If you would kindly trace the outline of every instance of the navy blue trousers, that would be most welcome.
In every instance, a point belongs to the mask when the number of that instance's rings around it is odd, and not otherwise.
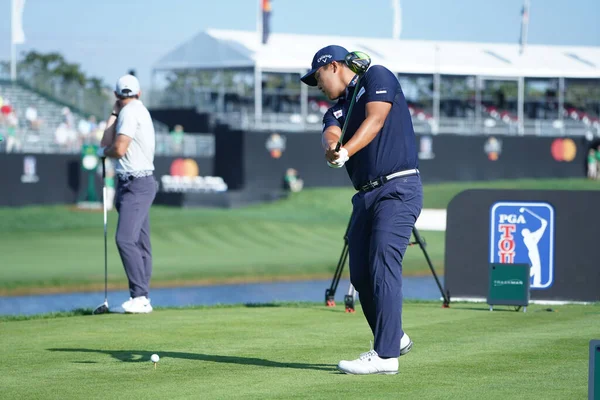
[[[156,194],[156,182],[153,176],[148,176],[134,179],[126,182],[120,181],[118,188],[116,202],[116,208],[119,214],[118,223],[116,231],[116,243],[129,283],[130,297],[148,296],[149,289],[152,272],[152,253],[150,237],[150,230],[149,211]]]
[[[359,192],[352,197],[353,209],[348,235],[350,274],[351,282],[357,291],[364,314],[374,336],[374,350],[383,358],[399,357],[400,351],[400,339],[403,335],[402,322],[402,263],[404,255],[411,238],[413,227],[422,209],[423,197],[420,175],[394,179],[377,189],[365,193]]]

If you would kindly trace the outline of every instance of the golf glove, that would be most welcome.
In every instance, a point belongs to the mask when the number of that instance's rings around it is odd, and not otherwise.
[[[345,148],[341,148],[339,151],[339,155],[337,159],[332,162],[327,162],[328,166],[331,168],[339,168],[343,167],[345,163],[349,160],[348,152]]]

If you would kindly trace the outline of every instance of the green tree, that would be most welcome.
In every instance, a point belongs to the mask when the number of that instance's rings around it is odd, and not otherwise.
[[[86,75],[79,64],[70,62],[61,54],[57,52],[43,53],[33,50],[22,54],[18,62],[18,79],[31,86],[35,89],[50,95],[67,104],[84,112],[97,115],[104,114],[111,100],[108,94],[108,87],[100,78]],[[6,69],[7,65],[1,65],[2,70]]]

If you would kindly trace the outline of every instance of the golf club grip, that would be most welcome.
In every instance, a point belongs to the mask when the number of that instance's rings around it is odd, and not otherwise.
[[[338,142],[335,149],[336,152],[340,152],[339,151],[341,147],[341,142]]]

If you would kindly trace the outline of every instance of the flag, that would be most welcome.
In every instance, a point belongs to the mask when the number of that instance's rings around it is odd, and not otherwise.
[[[261,0],[262,22],[262,43],[265,44],[268,42],[268,38],[270,33],[270,24],[271,4],[271,0]]]
[[[519,44],[520,42],[520,53],[523,53],[527,42],[527,38],[529,19],[529,0],[525,0],[521,13],[521,30]]]
[[[393,36],[392,34],[393,39],[399,39],[401,34],[402,27],[401,22],[402,17],[401,10],[400,0],[392,0],[393,16]]]
[[[11,21],[12,33],[11,31],[12,44],[21,44],[25,42],[25,37],[23,29],[23,12],[25,4],[25,0],[12,0],[12,17]]]

